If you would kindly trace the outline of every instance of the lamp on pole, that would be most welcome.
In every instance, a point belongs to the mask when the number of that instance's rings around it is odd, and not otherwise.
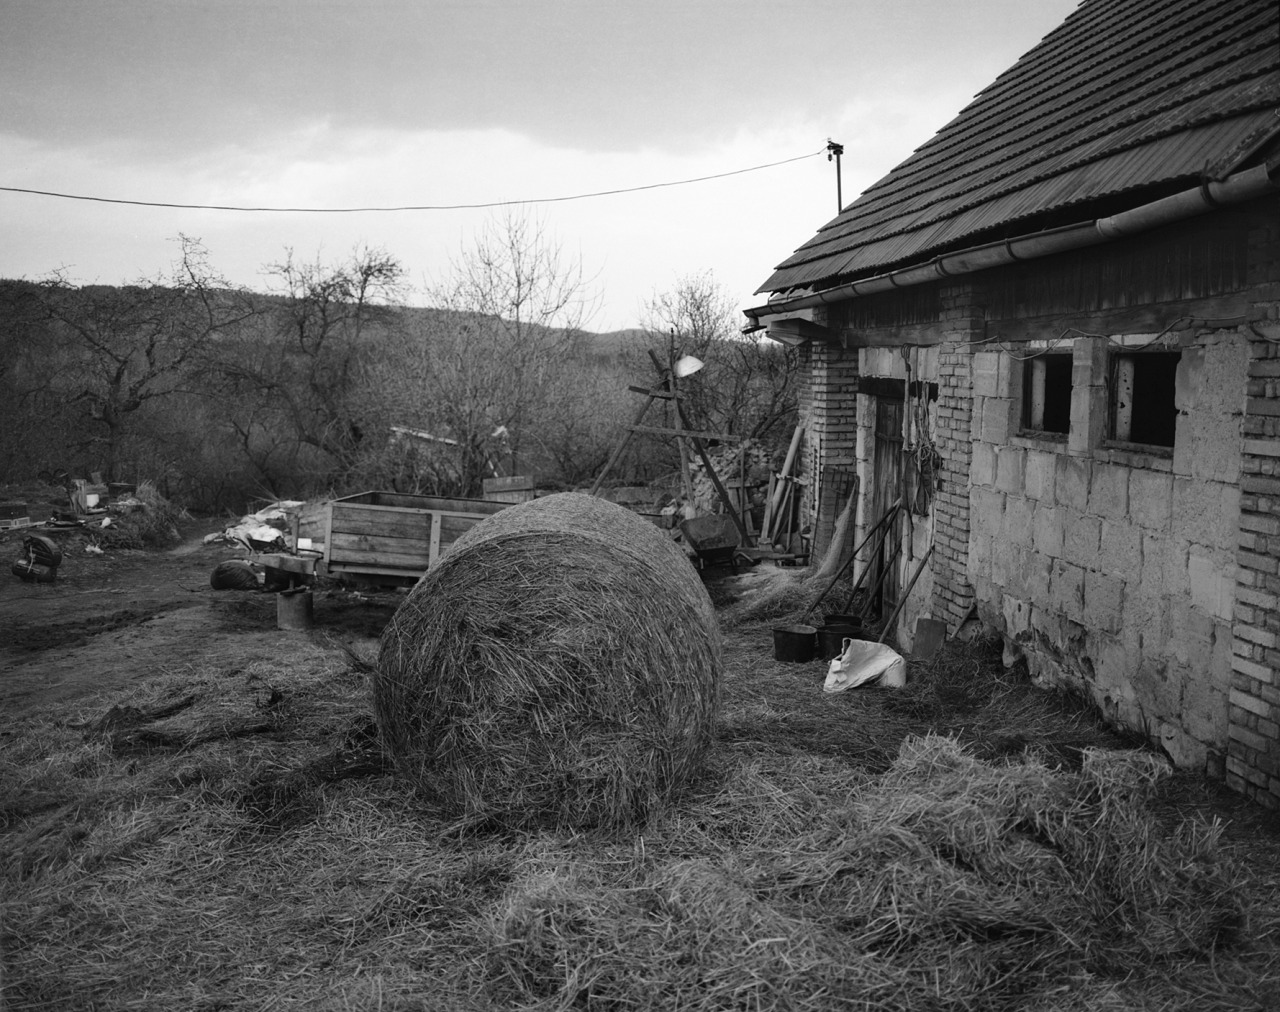
[[[836,168],[837,194],[837,212],[840,213],[843,209],[841,181],[841,164],[840,160],[843,153],[843,145],[828,138],[827,147],[827,157],[830,162],[834,156]]]

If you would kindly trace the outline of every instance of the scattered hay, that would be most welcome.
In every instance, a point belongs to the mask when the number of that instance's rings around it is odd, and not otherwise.
[[[625,509],[589,496],[565,492],[504,510],[469,530],[411,592],[384,634],[372,695],[383,738],[399,769],[431,804],[469,824],[624,829],[642,826],[696,770],[709,742],[718,696],[721,639],[710,601],[694,569],[669,540]]]
[[[1233,942],[1244,900],[1232,883],[1238,871],[1218,850],[1216,826],[1198,826],[1168,837],[1144,805],[1163,768],[1151,755],[1094,752],[1080,773],[1056,773],[1034,762],[995,766],[974,758],[950,738],[911,738],[884,776],[836,784],[846,802],[803,805],[782,822],[765,825],[748,845],[710,857],[686,858],[688,830],[673,823],[650,842],[647,856],[621,865],[534,867],[511,887],[479,941],[487,990],[501,1003],[543,1002],[550,1008],[829,1010],[1015,1009],[1064,990],[1073,979],[1144,972],[1153,960],[1200,958]],[[732,776],[706,804],[718,812],[758,804],[762,779]]]
[[[723,622],[726,628],[736,628],[752,622],[798,617],[805,611],[816,596],[818,589],[806,584],[804,578],[805,570],[787,569],[774,566],[760,565],[731,580],[722,581],[720,593],[735,599],[723,610]]]
[[[640,837],[538,831],[458,837],[394,777],[380,774],[362,665],[373,643],[358,639],[350,652],[301,640],[268,661],[253,636],[200,668],[157,672],[123,695],[0,720],[0,888],[3,892],[6,1009],[381,1009],[474,1012],[513,1008],[711,1012],[900,1012],[1256,1012],[1277,1007],[1280,979],[1280,849],[1273,816],[1186,773],[1173,775],[1148,751],[1095,747],[1109,740],[1080,713],[1074,764],[1049,761],[1040,742],[1063,717],[1049,694],[1027,691],[984,652],[955,654],[933,675],[954,709],[923,698],[919,718],[894,703],[904,690],[822,694],[822,666],[775,663],[766,627],[733,636],[724,654],[722,724],[698,773]],[[264,706],[280,724],[275,733],[122,756],[110,749],[110,734],[147,720],[175,734],[262,714]],[[1014,752],[989,748],[985,734],[1004,741],[1016,724],[1030,744]],[[1198,812],[1225,811],[1233,821],[1225,834]]]

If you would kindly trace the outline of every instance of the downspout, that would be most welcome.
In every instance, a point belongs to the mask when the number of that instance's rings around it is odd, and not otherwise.
[[[1235,174],[1108,217],[945,254],[926,263],[788,299],[782,299],[743,310],[751,322],[747,330],[760,329],[760,318],[1005,265],[1018,261],[1042,257],[1124,237],[1178,221],[1218,208],[1247,201],[1279,190],[1280,160],[1272,160]]]

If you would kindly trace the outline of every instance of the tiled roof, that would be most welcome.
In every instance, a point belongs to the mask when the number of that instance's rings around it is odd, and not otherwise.
[[[817,288],[922,262],[941,252],[1071,219],[1072,207],[1132,192],[1150,195],[1154,186],[1194,185],[1204,178],[1220,178],[1239,167],[1280,132],[1280,6],[1273,0],[1085,0],[1078,9],[911,156],[865,192],[775,270],[758,292]]]

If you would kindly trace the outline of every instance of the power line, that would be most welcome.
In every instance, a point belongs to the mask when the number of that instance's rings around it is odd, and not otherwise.
[[[825,147],[819,151],[773,162],[705,176],[638,186],[555,197],[459,204],[350,207],[336,208],[245,206],[198,204],[137,200],[66,193],[19,187],[0,186],[0,191],[82,201],[146,207],[243,212],[300,213],[345,213],[464,210],[562,202],[650,190],[715,180],[775,167],[815,157],[827,151]]]

